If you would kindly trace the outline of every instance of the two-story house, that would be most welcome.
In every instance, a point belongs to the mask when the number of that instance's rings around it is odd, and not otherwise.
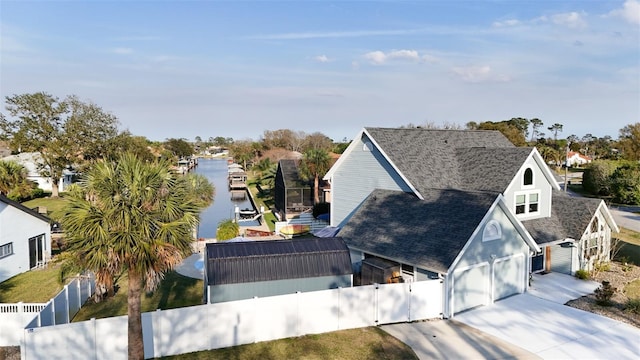
[[[366,258],[378,258],[400,264],[404,278],[409,282],[432,278],[441,278],[444,284],[445,301],[443,315],[448,318],[461,311],[528,290],[529,273],[539,271],[555,271],[570,274],[581,268],[589,268],[597,261],[609,261],[611,232],[619,230],[602,200],[570,197],[561,191],[552,173],[535,148],[516,148],[498,131],[365,128],[356,137],[338,161],[325,176],[332,188],[331,225],[342,228],[339,233],[350,249],[353,266],[356,272]]]

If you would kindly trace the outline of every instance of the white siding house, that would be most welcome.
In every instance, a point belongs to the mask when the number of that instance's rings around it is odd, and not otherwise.
[[[51,245],[50,226],[48,218],[18,203],[0,195],[0,283],[14,276],[45,264],[51,257]]]
[[[36,152],[31,152],[29,153],[23,153],[7,156],[1,160],[15,162],[23,166],[28,171],[27,179],[36,182],[39,188],[45,191],[52,192],[52,183],[51,178],[43,176],[39,173],[43,163],[40,153]],[[58,183],[58,189],[60,192],[65,191],[68,186],[72,183],[74,172],[67,170],[63,170],[63,174]]]

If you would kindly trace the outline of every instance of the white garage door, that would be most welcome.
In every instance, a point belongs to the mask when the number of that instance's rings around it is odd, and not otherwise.
[[[453,312],[456,313],[481,305],[485,305],[489,303],[489,264],[482,264],[477,266],[454,272],[454,305]]]
[[[521,254],[501,259],[496,259],[494,266],[494,300],[498,300],[514,294],[522,293],[524,289],[525,272],[524,265],[524,256]]]

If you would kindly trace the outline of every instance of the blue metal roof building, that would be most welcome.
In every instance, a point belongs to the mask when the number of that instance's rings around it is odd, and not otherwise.
[[[207,243],[205,262],[205,287],[207,302],[212,303],[295,293],[313,291],[352,286],[352,269],[349,251],[342,238],[317,238],[313,237],[282,240],[252,241],[228,243]]]

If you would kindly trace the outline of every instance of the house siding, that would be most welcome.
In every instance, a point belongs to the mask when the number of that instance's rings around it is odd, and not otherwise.
[[[525,284],[528,271],[529,247],[525,241],[500,206],[496,206],[490,214],[480,226],[453,268],[450,268],[447,278],[447,285],[450,300],[447,305],[446,314],[450,316],[460,311],[476,306],[490,303],[505,293],[504,289],[498,289],[492,290],[496,285],[505,284],[498,279],[508,279],[517,278],[521,284]],[[483,230],[490,220],[495,220],[500,224],[502,232],[500,239],[483,241]],[[504,266],[505,261],[513,259],[518,262],[519,266]],[[480,277],[484,280],[480,283],[476,280]],[[517,274],[503,272],[518,272]],[[485,290],[484,294],[478,293]]]
[[[525,162],[504,193],[505,202],[512,212],[516,215],[516,195],[520,193],[527,193],[531,191],[539,191],[540,195],[539,200],[539,213],[532,215],[521,214],[516,216],[521,220],[526,220],[551,216],[552,192],[552,187],[539,165],[531,156]],[[524,173],[527,168],[531,168],[533,172],[533,186],[523,186]]]
[[[13,243],[13,254],[0,259],[0,283],[16,275],[30,270],[29,257],[29,238],[45,234],[44,258],[48,259],[51,257],[50,238],[50,228],[48,223],[19,209],[0,201],[0,246],[9,243]]]
[[[409,187],[375,146],[369,146],[370,150],[364,150],[365,141],[370,141],[364,133],[361,139],[355,140],[356,144],[337,172],[333,176],[331,182],[333,199],[340,199],[340,202],[332,201],[331,226],[343,226],[348,220],[357,208],[374,189],[398,190],[406,192],[412,192]]]
[[[306,292],[330,289],[334,289],[340,287],[352,287],[352,275],[341,275],[339,276],[331,276],[278,280],[258,282],[217,285],[209,286],[209,293],[211,297],[208,303],[215,303],[247,299],[255,297],[263,297],[290,294],[298,292]]]

